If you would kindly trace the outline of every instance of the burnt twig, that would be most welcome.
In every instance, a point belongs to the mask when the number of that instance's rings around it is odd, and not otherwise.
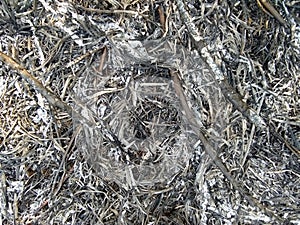
[[[282,221],[282,219],[276,215],[270,210],[266,207],[262,205],[259,201],[250,195],[245,192],[242,185],[235,180],[226,167],[222,161],[218,156],[215,149],[212,146],[206,137],[204,133],[199,125],[197,125],[196,118],[191,110],[188,106],[185,95],[182,88],[177,72],[171,70],[170,72],[174,83],[174,88],[177,95],[179,99],[184,113],[188,122],[189,122],[190,126],[196,135],[198,136],[204,147],[205,152],[207,153],[213,162],[221,171],[224,175],[230,182],[233,186],[244,198],[248,200],[250,204],[257,207],[270,216],[277,219],[277,220]]]
[[[274,8],[272,4],[271,4],[266,0],[257,0],[257,2],[260,7],[263,11],[269,15],[274,17],[277,20],[283,25],[286,26],[286,22],[276,9]]]
[[[63,110],[67,112],[70,116],[74,116],[83,120],[86,124],[93,125],[95,125],[91,121],[85,118],[80,114],[76,112],[73,108],[64,102],[60,100],[57,96],[45,87],[44,87],[42,83],[26,70],[23,66],[18,63],[12,58],[4,53],[0,51],[0,60],[1,60],[6,64],[21,74],[22,78],[25,80],[36,89],[36,91],[40,93],[47,99],[50,104]]]

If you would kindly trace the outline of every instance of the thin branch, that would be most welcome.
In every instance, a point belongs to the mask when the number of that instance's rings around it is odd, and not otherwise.
[[[206,137],[204,133],[199,125],[197,125],[197,120],[190,108],[188,106],[185,95],[182,88],[177,72],[171,70],[170,72],[174,83],[174,88],[177,95],[180,101],[184,114],[190,125],[195,134],[198,136],[204,147],[205,152],[209,155],[213,162],[221,171],[224,175],[238,192],[246,199],[247,199],[250,204],[257,207],[271,217],[275,218],[279,221],[283,221],[283,219],[274,214],[271,210],[264,206],[256,199],[250,195],[245,192],[243,186],[234,179],[222,161],[218,156],[215,149],[212,146]]]
[[[186,11],[185,6],[182,0],[176,0],[178,9],[182,19],[188,29],[189,33],[193,40],[196,48],[202,59],[202,61],[211,74],[217,81],[222,92],[225,97],[237,110],[241,112],[243,116],[247,118],[249,122],[253,124],[257,127],[263,130],[267,130],[269,128],[272,135],[273,135],[285,144],[287,148],[291,150],[296,156],[300,157],[300,151],[287,140],[277,133],[274,128],[268,126],[264,119],[254,110],[246,103],[242,100],[242,96],[232,87],[224,74],[217,64],[215,62],[209,51],[209,47],[204,41],[192,20],[188,12]]]
[[[57,96],[45,87],[44,87],[42,83],[26,70],[23,66],[18,63],[12,58],[4,53],[0,51],[0,60],[2,61],[13,69],[20,73],[21,77],[34,87],[36,91],[42,94],[47,100],[50,104],[61,109],[69,114],[71,117],[74,116],[90,126],[96,125],[93,122],[84,117],[80,114],[76,112],[73,108],[64,102],[60,100]]]
[[[288,25],[287,24],[286,22],[276,9],[273,6],[273,5],[266,0],[257,0],[257,2],[260,7],[263,11],[269,15],[274,17],[277,20],[284,26]]]

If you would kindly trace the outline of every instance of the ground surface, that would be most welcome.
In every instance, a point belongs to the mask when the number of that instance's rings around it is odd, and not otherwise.
[[[299,17],[300,3],[296,1],[269,1],[283,18],[284,22],[270,16],[258,6],[257,1],[189,1],[183,5],[191,20],[187,18],[182,9],[181,1],[108,0],[104,1],[28,1],[1,1],[0,14],[0,172],[1,176],[0,187],[0,224],[283,224],[300,224],[300,168],[299,164],[300,134],[300,75],[299,66],[300,36]],[[209,143],[204,144],[191,128],[191,124],[181,100],[176,93],[174,82],[169,74],[173,71],[178,71],[186,102]],[[245,194],[238,189],[214,163],[205,151],[211,145]],[[59,98],[51,100],[52,93]],[[207,53],[201,52],[206,45]],[[259,204],[252,202],[253,197]]]

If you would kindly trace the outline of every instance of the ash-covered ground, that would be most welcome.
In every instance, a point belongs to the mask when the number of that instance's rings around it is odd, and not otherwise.
[[[128,0],[58,1],[30,0],[14,1],[2,0],[0,4],[0,109],[0,224],[210,224],[300,224],[300,168],[299,164],[300,146],[300,78],[299,63],[300,41],[300,3],[296,1],[238,1]],[[174,79],[175,70],[180,80]],[[224,172],[220,163],[227,168]]]

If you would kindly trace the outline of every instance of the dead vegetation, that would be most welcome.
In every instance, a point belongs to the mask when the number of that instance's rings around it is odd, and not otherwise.
[[[300,50],[299,1],[174,1],[164,0],[50,1],[38,0],[10,1],[2,0],[0,10],[0,171],[1,175],[0,190],[0,224],[284,224],[299,224],[300,171],[299,162],[300,140],[300,91],[299,54]],[[174,80],[174,70],[179,75]]]

